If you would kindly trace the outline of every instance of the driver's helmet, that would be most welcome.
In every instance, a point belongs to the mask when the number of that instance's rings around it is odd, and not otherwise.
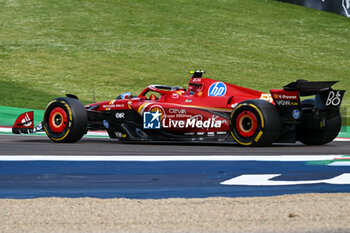
[[[128,93],[124,93],[118,96],[116,99],[129,99],[133,97],[131,92],[126,92]]]

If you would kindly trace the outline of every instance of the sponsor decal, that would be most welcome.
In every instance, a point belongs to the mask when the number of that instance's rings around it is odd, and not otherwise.
[[[107,105],[104,105],[101,107],[106,108],[117,108],[115,107],[120,108],[124,107],[124,104],[111,104]]]
[[[290,100],[276,100],[276,104],[280,105],[289,106],[290,106]]]
[[[221,121],[217,121],[210,119],[209,119],[205,121],[196,121],[196,119],[179,120],[175,120],[167,119],[168,120],[163,120],[163,127],[166,128],[174,127],[175,128],[220,128],[222,123]]]
[[[179,94],[175,93],[173,93],[172,96],[172,98],[179,98]]]
[[[215,133],[218,135],[226,135],[228,133],[225,131],[219,131]]]
[[[227,87],[226,86],[223,82],[216,82],[212,84],[209,88],[208,92],[208,96],[222,96],[226,94]]]
[[[271,92],[272,96],[274,100],[299,100],[299,93],[298,91],[294,91],[276,90],[272,89]]]
[[[125,113],[121,112],[123,113],[116,113],[115,116],[117,119],[125,118]]]
[[[202,81],[202,79],[200,78],[192,78],[192,82],[193,82],[197,83]]]
[[[143,128],[146,129],[160,129],[161,127],[161,114],[159,110],[155,111],[157,112],[144,112],[143,121]]]
[[[273,101],[271,94],[266,93],[262,93],[264,94],[261,94],[260,99],[267,101],[272,103]]]
[[[284,112],[281,114],[285,116],[284,117],[290,118],[291,117],[290,113],[294,119],[299,119],[300,115],[300,112],[291,112],[293,108],[294,109],[300,105],[299,92],[297,91],[274,90],[271,90],[271,93],[274,101],[277,107],[283,107],[289,110],[287,111],[289,112]]]
[[[182,118],[189,118],[193,116],[191,115],[187,115],[187,113],[186,109],[179,109],[175,108],[172,108],[168,109],[168,115],[167,113],[166,117],[162,118],[162,120],[167,117],[170,118],[175,118],[173,117]]]
[[[104,127],[105,127],[107,130],[110,126],[107,120],[103,120],[103,122],[102,122]]]
[[[274,94],[273,98],[274,97],[277,101],[277,99],[282,100],[297,100],[298,98],[298,96],[296,95],[292,95],[278,94]]]
[[[156,107],[152,106],[148,111],[143,111],[143,128],[146,129],[174,128],[197,128],[202,129],[217,128],[221,128],[223,124],[227,124],[227,120],[223,119],[224,120],[218,120],[219,116],[215,115],[208,119],[204,119],[203,115],[197,115],[193,116],[187,114],[187,110],[182,108],[169,108],[165,115],[164,110],[161,106]]]
[[[299,92],[297,91],[288,91],[277,89],[271,89],[271,94],[275,103],[275,106],[280,110],[282,117],[287,119],[290,120],[296,120],[300,119],[301,115],[301,109],[299,105],[300,105]]]
[[[297,106],[300,104],[296,101],[286,100],[276,100],[276,104],[278,105],[285,106]]]
[[[203,117],[199,115],[192,117],[185,120],[174,120],[167,118],[162,120],[162,127],[165,128],[214,128],[221,128],[222,124],[226,122],[224,121],[218,120],[214,117],[204,120],[202,119]]]
[[[296,109],[292,111],[292,117],[295,119],[299,119],[301,114],[300,115],[300,111],[297,109]]]
[[[341,102],[342,94],[341,96],[341,91],[336,91],[338,92],[332,91],[330,91],[328,95],[327,99],[325,103],[326,106],[331,106],[329,105],[335,106],[339,106]]]
[[[190,99],[186,99],[185,102],[188,103],[192,102],[192,100]]]
[[[184,109],[174,109],[170,108],[169,111],[169,113],[176,114],[186,115],[186,110]]]

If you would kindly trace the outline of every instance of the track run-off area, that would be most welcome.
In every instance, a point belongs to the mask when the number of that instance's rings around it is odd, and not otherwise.
[[[80,142],[71,144],[63,144],[55,143],[43,136],[35,136],[3,134],[0,138],[0,198],[72,197],[87,197],[110,198],[120,197],[129,198],[151,198],[155,199],[177,197],[187,198],[204,197],[233,197],[266,196],[301,193],[327,193],[350,192],[350,142],[342,140],[321,146],[307,146],[300,144],[277,144],[270,147],[245,148],[232,143],[180,143],[176,142],[132,143],[123,143],[103,137],[85,137]]]

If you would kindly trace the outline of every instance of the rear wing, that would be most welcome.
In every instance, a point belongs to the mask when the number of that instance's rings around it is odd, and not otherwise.
[[[297,80],[296,82],[292,82],[287,85],[286,85],[282,88],[287,91],[298,91],[300,96],[306,96],[315,95],[318,93],[324,92],[332,89],[330,87],[339,81],[331,81],[313,82],[309,82],[305,80]]]
[[[334,90],[330,87],[339,81],[331,81],[313,82],[309,82],[305,80],[298,80],[295,82],[290,83],[282,88],[286,91],[298,91],[300,96],[306,96],[315,95],[315,104],[318,109],[339,109],[344,95],[346,90]]]
[[[305,96],[310,96],[314,95],[315,97],[314,108],[321,110],[334,111],[338,111],[340,107],[343,97],[345,93],[345,90],[334,90],[330,87],[338,81],[313,82],[309,82],[305,80],[298,80],[295,82],[290,83],[282,88],[284,89],[270,89],[271,96],[277,108],[285,119],[294,121],[297,120],[301,120],[302,116],[302,112],[301,99],[300,97]]]

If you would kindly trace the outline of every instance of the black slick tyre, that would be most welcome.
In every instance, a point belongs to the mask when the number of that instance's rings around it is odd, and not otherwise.
[[[277,140],[280,134],[281,128],[281,117],[278,111],[273,104],[264,100],[254,99],[255,100],[250,100],[239,103],[236,108],[234,108],[231,114],[230,121],[230,128],[231,134],[234,140],[239,144],[243,146],[266,146],[270,145]]]
[[[303,110],[303,120],[302,124],[298,125],[297,130],[297,140],[307,145],[322,145],[330,142],[334,140],[338,135],[341,128],[341,116],[338,110],[333,111],[328,114],[327,118],[322,119],[315,117],[315,113],[314,109],[315,105],[315,99],[307,99],[301,102]]]
[[[83,135],[87,132],[87,113],[83,105],[79,100],[72,98],[65,97],[61,97],[53,100],[47,105],[44,115],[43,126],[47,136],[54,142],[63,142],[61,143],[75,142],[81,139]]]

